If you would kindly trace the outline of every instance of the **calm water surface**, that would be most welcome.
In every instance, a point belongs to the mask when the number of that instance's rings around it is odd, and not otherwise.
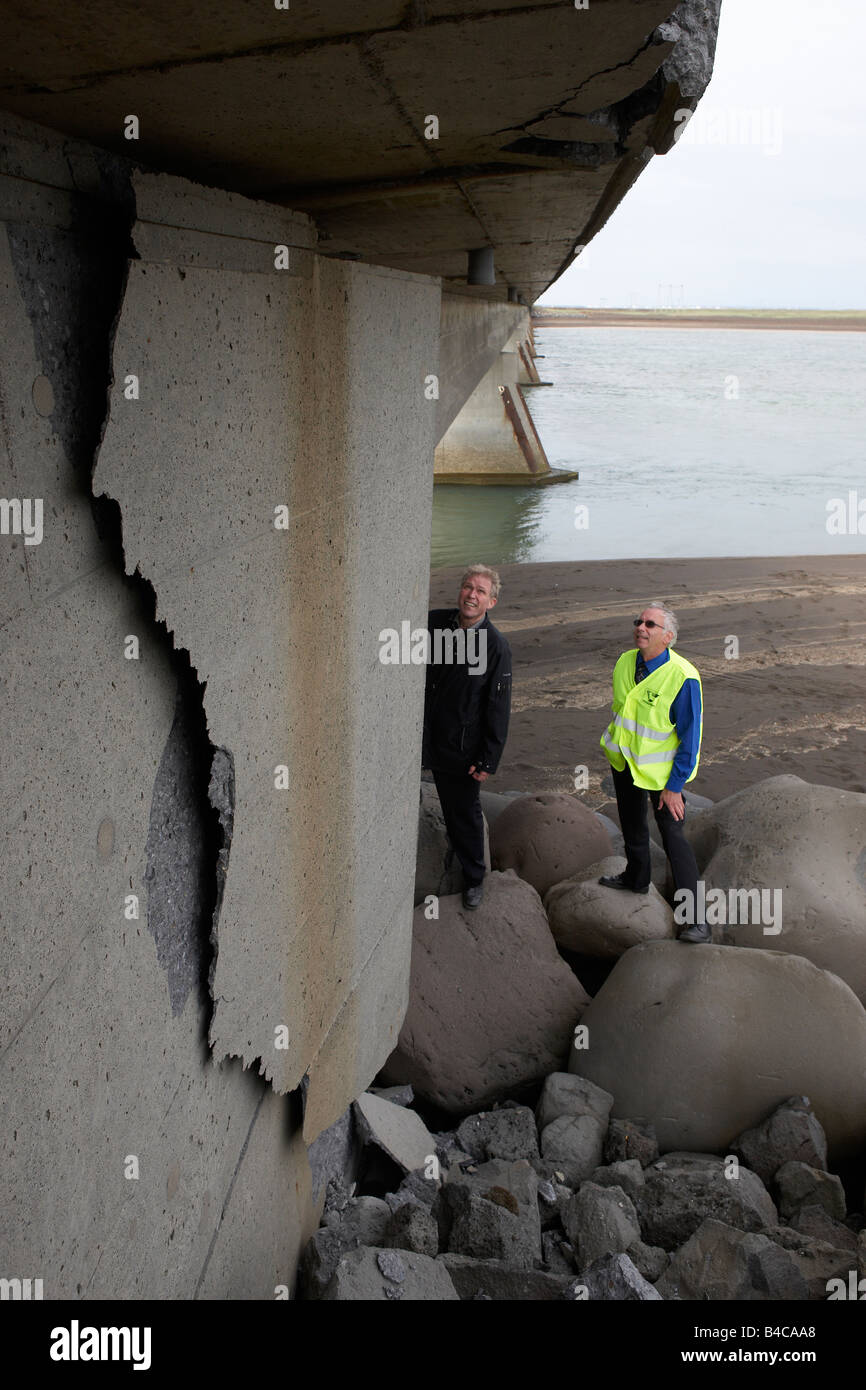
[[[866,506],[866,334],[847,332],[598,328],[544,328],[536,333],[540,375],[554,385],[525,391],[552,468],[579,469],[579,481],[548,488],[437,486],[434,490],[432,560],[433,567],[475,559],[494,562],[640,557],[785,555],[866,552],[866,535],[829,535],[828,501],[856,491]],[[587,507],[587,528],[574,527],[577,506]]]

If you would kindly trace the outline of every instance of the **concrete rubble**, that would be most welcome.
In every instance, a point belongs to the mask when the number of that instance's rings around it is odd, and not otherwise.
[[[820,1149],[820,1126],[805,1096],[787,1098],[763,1123],[763,1132],[774,1136],[773,1154],[779,1165],[768,1182],[781,1201],[778,1210],[765,1183],[730,1154],[659,1153],[646,1120],[609,1119],[611,1097],[581,1078],[553,1072],[542,1085],[535,1109],[509,1102],[465,1119],[457,1131],[429,1135],[438,1162],[408,1172],[394,1193],[376,1196],[333,1187],[323,1224],[310,1241],[302,1257],[302,1297],[335,1301],[418,1299],[480,1301],[825,1300],[829,1281],[860,1267],[866,1253],[861,1214],[846,1212],[843,1188],[837,1176],[785,1156],[784,1134],[793,1153],[801,1151],[804,1128]],[[549,1173],[543,1137],[554,1125],[581,1119],[596,1126],[598,1151],[613,1158],[587,1172]],[[638,1136],[644,1157],[615,1158],[631,1134]],[[378,1140],[369,1130],[365,1144],[376,1147]],[[359,1101],[360,1114],[366,1109],[369,1095]]]

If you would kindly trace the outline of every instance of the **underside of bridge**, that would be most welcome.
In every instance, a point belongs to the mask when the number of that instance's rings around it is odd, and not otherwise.
[[[10,1195],[1,1264],[22,1277],[45,1270],[45,1297],[267,1297],[293,1281],[297,1250],[314,1222],[326,1172],[344,1163],[351,1137],[343,1113],[386,1061],[406,1011],[423,669],[379,662],[378,633],[425,616],[434,447],[442,474],[544,475],[547,461],[521,406],[520,384],[533,377],[527,309],[604,223],[654,153],[665,154],[710,77],[720,0],[602,0],[325,3],[55,4],[25,0],[8,6],[0,82],[0,262],[5,327],[0,358],[3,700],[10,741],[2,762],[5,961],[3,1165]]]

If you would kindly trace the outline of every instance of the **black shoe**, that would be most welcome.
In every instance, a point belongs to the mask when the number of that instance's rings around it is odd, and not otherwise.
[[[711,928],[707,925],[695,925],[690,926],[679,935],[678,940],[690,943],[705,944],[712,944],[712,933]]]
[[[475,884],[469,885],[463,890],[462,899],[463,907],[468,910],[473,911],[477,909],[482,901],[483,893],[483,882]]]
[[[641,887],[635,887],[625,879],[624,873],[614,876],[603,876],[597,881],[603,886],[621,890],[630,891],[634,893],[645,895],[649,893],[649,886]]]

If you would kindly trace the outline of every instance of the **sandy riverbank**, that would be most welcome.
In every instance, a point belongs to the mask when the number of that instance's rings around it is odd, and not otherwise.
[[[617,327],[707,329],[757,329],[866,332],[866,311],[837,312],[805,311],[715,311],[683,310],[679,311],[571,309],[567,308],[532,310],[533,327]]]
[[[705,726],[701,768],[690,789],[717,800],[765,777],[791,772],[810,782],[866,792],[866,555],[832,557],[513,564],[501,566],[502,594],[491,618],[509,638],[514,658],[513,716],[506,754],[490,790],[573,791],[574,767],[585,763],[591,776],[587,800],[598,808],[608,801],[600,782],[607,766],[597,742],[609,716],[611,671],[618,653],[631,646],[632,620],[646,599],[666,600],[680,616],[679,651],[700,669],[704,689]],[[455,602],[462,567],[435,570],[431,583],[431,607]],[[739,658],[725,659],[726,637],[739,639]]]

